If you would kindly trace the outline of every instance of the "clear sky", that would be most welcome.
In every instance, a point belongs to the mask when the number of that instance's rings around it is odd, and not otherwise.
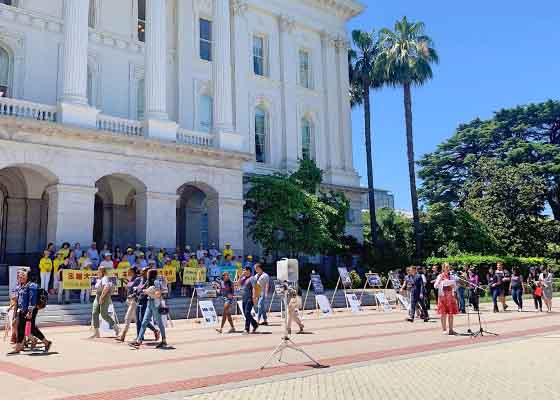
[[[434,79],[424,86],[413,91],[413,117],[416,159],[435,149],[438,144],[453,134],[458,124],[469,121],[477,117],[488,118],[497,109],[533,102],[540,102],[551,98],[560,99],[560,0],[476,0],[460,1],[438,0],[393,0],[389,1],[361,0],[367,7],[365,12],[350,22],[349,29],[369,30],[387,27],[392,29],[395,21],[405,15],[411,20],[422,20],[426,25],[428,34],[433,38],[440,57],[440,64],[434,68]],[[394,191],[396,208],[411,210],[410,203],[403,110],[402,90],[388,88],[372,93],[374,186]],[[355,109],[352,116],[355,166],[362,177],[362,185],[367,186],[363,121],[363,109]]]

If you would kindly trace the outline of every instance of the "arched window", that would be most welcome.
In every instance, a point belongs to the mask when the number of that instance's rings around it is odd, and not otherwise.
[[[312,158],[312,125],[311,121],[307,118],[303,118],[301,124],[301,132],[302,154],[302,159],[308,160]]]
[[[144,119],[145,107],[145,83],[144,79],[140,79],[137,84],[137,118],[138,120],[142,120]]]
[[[201,95],[199,99],[199,130],[203,132],[211,132],[213,125],[213,100],[211,96],[207,95]]]
[[[267,112],[260,106],[255,109],[255,150],[256,162],[261,163],[265,163],[267,158],[266,149],[267,134],[268,124],[268,116]]]
[[[0,47],[0,97],[8,97],[11,93],[10,82],[11,62],[11,58],[8,52],[4,48]]]

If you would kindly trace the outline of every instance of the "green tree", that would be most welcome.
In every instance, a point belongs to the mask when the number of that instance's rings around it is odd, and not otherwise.
[[[438,57],[431,38],[425,34],[425,25],[421,22],[410,22],[405,17],[395,23],[394,31],[384,28],[381,32],[381,42],[382,50],[380,56],[379,63],[384,73],[384,79],[389,85],[403,87],[407,148],[407,153],[413,218],[416,256],[420,258],[421,250],[421,228],[416,181],[413,134],[411,89],[412,85],[421,86],[432,78],[433,74],[431,65],[438,62]]]
[[[476,165],[477,177],[467,183],[465,207],[470,213],[484,222],[497,242],[499,248],[503,254],[536,256],[544,253],[548,240],[545,236],[544,226],[547,222],[542,215],[545,206],[546,190],[546,184],[543,178],[535,174],[536,165],[522,164],[516,166],[506,165],[496,160],[482,158]]]
[[[353,30],[352,37],[354,48],[349,51],[349,65],[351,88],[350,98],[353,106],[363,105],[364,109],[364,127],[366,154],[368,188],[369,212],[373,217],[370,221],[371,242],[376,243],[377,239],[376,215],[373,178],[372,148],[371,141],[372,132],[371,127],[371,114],[370,93],[371,89],[379,88],[382,86],[382,82],[379,78],[377,63],[379,52],[379,41],[376,31],[368,32]]]
[[[267,252],[279,253],[291,255],[304,254],[314,254],[336,250],[341,246],[349,204],[343,193],[333,192],[323,193],[317,190],[322,180],[322,171],[318,169],[313,161],[300,161],[300,168],[291,175],[254,176],[249,179],[250,188],[246,196],[245,210],[249,212],[252,217],[248,225],[248,233],[256,242],[260,243]]]
[[[555,220],[560,221],[560,102],[550,100],[546,102],[500,110],[489,120],[476,119],[467,124],[460,125],[453,136],[438,146],[437,150],[424,156],[419,163],[421,168],[418,175],[424,180],[420,195],[428,203],[444,202],[457,206],[462,206],[466,198],[465,183],[476,178],[478,161],[482,158],[491,158],[499,160],[508,165],[531,164],[535,166],[534,173],[543,178],[546,186],[546,199],[553,213]]]

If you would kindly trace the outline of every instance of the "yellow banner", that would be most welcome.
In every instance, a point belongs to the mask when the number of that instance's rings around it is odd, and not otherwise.
[[[206,268],[197,268],[185,267],[183,271],[183,285],[193,285],[197,282],[206,282]]]
[[[97,272],[90,270],[62,270],[63,285],[63,289],[74,290],[91,289],[91,278],[97,277]],[[127,282],[128,280],[128,269],[121,269],[119,270],[107,270],[106,276],[111,277],[117,277],[117,287],[121,287],[123,280]]]
[[[174,267],[172,266],[167,266],[162,269],[158,269],[158,275],[163,275],[167,282],[168,283],[175,283],[176,281],[176,271]]]

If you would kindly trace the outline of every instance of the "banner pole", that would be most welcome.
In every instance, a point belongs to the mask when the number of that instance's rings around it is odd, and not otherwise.
[[[341,280],[341,277],[339,276],[331,301],[331,308],[332,308],[335,297]]]

